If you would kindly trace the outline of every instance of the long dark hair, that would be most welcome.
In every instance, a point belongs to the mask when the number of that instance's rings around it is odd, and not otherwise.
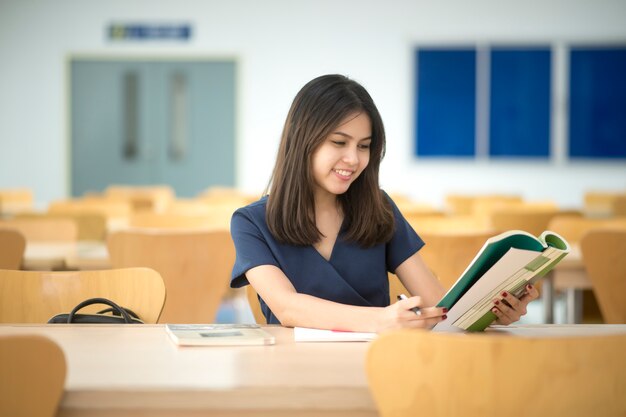
[[[385,135],[382,119],[370,95],[360,84],[342,75],[324,75],[310,81],[298,92],[291,106],[283,130],[275,166],[270,180],[266,219],[270,231],[279,242],[297,245],[311,245],[319,241],[322,236],[315,223],[314,182],[311,166],[313,153],[342,121],[351,114],[364,112],[369,116],[372,128],[369,163],[360,175],[350,186],[347,192],[338,196],[344,215],[344,222],[347,227],[345,238],[366,247],[388,241],[393,234],[394,220],[391,206],[380,189],[378,180],[380,163],[385,153]]]

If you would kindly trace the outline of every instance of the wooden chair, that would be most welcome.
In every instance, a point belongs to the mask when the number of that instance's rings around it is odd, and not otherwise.
[[[55,201],[50,204],[48,208],[48,213],[69,215],[84,214],[94,214],[104,216],[106,220],[107,231],[123,229],[128,227],[128,219],[132,211],[132,206],[128,201],[118,200],[114,200],[103,197],[87,197],[83,198]]]
[[[407,195],[400,193],[390,193],[389,195],[405,218],[413,216],[425,216],[423,215],[443,216],[444,212],[435,208],[434,206],[428,203],[421,202],[417,202]]]
[[[76,222],[70,219],[59,218],[57,219],[31,219],[21,218],[17,219],[14,218],[6,220],[0,220],[0,228],[10,228],[20,231],[28,242],[76,242],[78,235],[78,228]]]
[[[165,210],[175,196],[174,190],[169,185],[140,186],[122,185],[110,185],[104,190],[104,196],[110,199],[130,202],[134,212],[143,211],[161,212]]]
[[[626,190],[622,191],[611,191],[589,190],[583,195],[583,203],[585,214],[591,217],[609,217],[614,214],[614,202],[619,197],[626,197]]]
[[[85,213],[29,213],[19,214],[14,217],[16,219],[34,219],[38,220],[57,219],[68,219],[76,223],[77,229],[77,240],[104,241],[107,230],[107,218],[101,213],[87,212]]]
[[[160,273],[164,280],[168,295],[160,322],[165,323],[210,323],[214,321],[221,302],[227,290],[235,257],[235,249],[229,232],[224,230],[198,231],[129,230],[111,233],[108,240],[109,253],[112,266],[118,268],[122,267],[141,266],[152,268]]]
[[[571,245],[579,244],[583,236],[589,231],[596,228],[611,228],[626,229],[626,217],[593,218],[567,215],[557,215],[549,221],[548,229],[557,233],[564,237]]]
[[[57,415],[57,409],[63,395],[66,373],[66,363],[64,354],[60,347],[51,339],[38,335],[6,335],[0,337],[0,400],[0,416],[15,417],[53,417]]]
[[[522,197],[517,195],[495,194],[478,194],[472,195],[451,193],[451,194],[446,195],[445,200],[446,209],[449,214],[454,215],[468,216],[469,215],[481,214],[485,208],[491,209],[495,206],[507,205],[511,203],[520,203],[523,201]]]
[[[193,215],[185,214],[142,212],[136,213],[130,216],[129,221],[129,226],[133,228],[175,229],[214,229],[229,230],[230,226],[230,221],[233,211],[223,210],[213,210],[212,214],[207,214],[211,212],[210,209],[204,214],[197,214]]]
[[[113,200],[102,197],[88,197],[80,199],[61,200],[53,201],[48,208],[48,212],[53,213],[67,214],[84,213],[96,213],[104,215],[108,220],[112,219],[127,218],[132,211],[132,207],[128,201]]]
[[[208,202],[199,198],[183,199],[177,198],[171,202],[166,211],[167,214],[196,216],[211,215],[213,212],[213,206]]]
[[[519,196],[495,195],[487,195],[485,196],[478,196],[472,201],[471,214],[477,216],[488,216],[492,213],[497,210],[520,206],[524,203],[523,199]]]
[[[523,230],[533,235],[538,236],[547,229],[550,222],[554,217],[565,212],[557,209],[546,208],[546,209],[535,208],[514,207],[509,209],[503,209],[493,212],[490,217],[491,225],[494,229],[501,232],[511,230]],[[574,216],[575,214],[567,212],[568,215]]]
[[[62,313],[68,313],[78,304],[88,298],[101,297],[108,298],[121,306],[132,309],[145,323],[156,323],[162,310],[165,298],[165,287],[159,273],[147,268],[128,268],[111,270],[93,271],[49,272],[0,270],[0,323],[46,323],[52,316]],[[93,306],[84,310],[91,312],[99,310],[103,306]]]
[[[472,214],[472,205],[474,197],[469,195],[451,194],[445,195],[445,203],[446,211],[451,215],[460,215],[464,216]]]
[[[626,216],[626,194],[625,194],[617,196],[614,201],[613,199],[612,206],[612,215],[615,216]]]
[[[259,199],[261,194],[247,194],[235,188],[227,187],[211,187],[201,192],[197,197],[198,199],[213,205],[221,206],[225,205],[229,207],[238,208],[249,204]]]
[[[581,248],[587,273],[591,282],[605,322],[615,324],[626,324],[626,229],[621,230],[603,229],[593,229],[583,236],[581,243]]]
[[[249,305],[252,312],[255,320],[257,324],[267,324],[267,321],[261,309],[260,304],[258,297],[258,293],[255,290],[250,284],[245,287],[246,291],[246,294]]]
[[[600,228],[621,229],[626,230],[626,217],[582,217],[563,215],[558,215],[551,220],[547,229],[554,231],[564,237],[574,249],[579,246],[583,236],[591,230]],[[582,280],[574,279],[574,276],[568,275],[569,271],[565,270],[558,273],[553,282],[554,289],[557,291],[565,291],[568,298],[577,297],[582,297],[582,312],[572,314],[583,314],[579,319],[584,323],[604,323],[604,318],[597,297],[590,280]]]
[[[411,417],[421,415],[433,417],[501,417],[504,412],[508,417],[537,416],[572,417],[577,416],[622,416],[626,414],[626,396],[620,394],[626,385],[626,363],[623,356],[626,351],[626,338],[625,334],[581,337],[535,338],[485,334],[453,334],[414,330],[399,330],[380,335],[369,347],[366,359],[366,371],[370,389],[381,417]]]
[[[436,215],[432,216],[420,216],[407,218],[408,221],[418,234],[431,233],[476,233],[491,232],[494,230],[486,219],[476,216],[469,215],[457,216],[445,216]]]
[[[26,245],[26,241],[23,235],[18,230],[8,229],[0,229],[0,254],[0,269],[19,269],[22,263]]]
[[[33,207],[33,194],[31,190],[26,188],[18,188],[14,189],[0,189],[0,215],[11,215],[16,213],[30,211]]]

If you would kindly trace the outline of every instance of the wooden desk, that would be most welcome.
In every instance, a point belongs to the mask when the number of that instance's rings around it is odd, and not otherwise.
[[[566,297],[566,323],[572,324],[581,322],[582,318],[582,290],[593,288],[587,276],[580,247],[576,245],[571,248],[571,252],[543,279],[542,296],[544,308],[544,319],[545,323],[554,323],[554,294],[556,289],[561,289],[565,291]]]
[[[310,415],[347,416],[376,416],[375,407],[368,391],[364,367],[365,354],[368,343],[294,344],[292,330],[280,327],[267,327],[278,338],[275,346],[215,347],[178,347],[171,342],[162,325],[82,326],[63,325],[11,326],[0,326],[0,334],[19,333],[35,333],[45,335],[56,341],[64,350],[68,364],[65,395],[62,401],[59,416],[125,416],[150,415],[167,416],[208,415],[247,416],[251,415],[282,416]]]
[[[28,270],[83,270],[106,269],[110,268],[107,246],[104,242],[79,241],[77,242],[51,242],[45,243],[41,242],[31,243],[27,243],[22,268]]]
[[[213,415],[226,416],[377,416],[376,410],[368,388],[364,367],[368,343],[293,343],[293,329],[271,326],[265,327],[278,339],[275,346],[218,347],[178,347],[171,342],[162,325],[0,325],[0,334],[41,334],[55,340],[65,352],[68,368],[64,397],[60,405],[59,417],[100,416],[114,417],[147,415],[160,417]],[[590,334],[626,333],[626,325],[539,326],[498,327],[489,331],[530,337]]]

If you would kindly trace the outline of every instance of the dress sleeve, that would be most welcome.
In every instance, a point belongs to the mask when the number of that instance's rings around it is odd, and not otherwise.
[[[424,246],[424,242],[417,234],[412,227],[403,216],[394,202],[386,195],[392,207],[394,216],[394,225],[395,229],[392,239],[386,245],[386,255],[387,271],[395,273],[396,268]]]
[[[279,267],[279,264],[275,257],[272,253],[264,235],[251,217],[244,210],[237,210],[233,215],[231,219],[231,235],[235,246],[236,254],[235,262],[232,273],[230,287],[237,288],[250,284],[245,275],[247,271],[257,266],[264,265],[273,265]]]

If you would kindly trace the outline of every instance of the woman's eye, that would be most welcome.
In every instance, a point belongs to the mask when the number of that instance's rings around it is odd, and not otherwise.
[[[362,144],[358,146],[362,149],[368,149],[370,148],[370,144]]]
[[[332,141],[332,143],[334,143],[336,145],[341,146],[345,144],[345,142],[343,141]]]

